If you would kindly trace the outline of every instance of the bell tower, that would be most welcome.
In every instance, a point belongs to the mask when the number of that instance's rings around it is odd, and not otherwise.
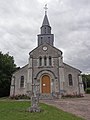
[[[54,36],[55,35],[51,34],[51,27],[48,20],[47,13],[47,9],[48,9],[46,4],[44,8],[45,10],[45,14],[41,28],[41,34],[38,35],[38,46],[42,45],[43,44],[47,43],[53,46],[54,38]]]

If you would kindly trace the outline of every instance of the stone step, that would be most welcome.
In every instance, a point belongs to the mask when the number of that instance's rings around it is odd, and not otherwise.
[[[50,94],[40,94],[39,99],[42,100],[48,100],[53,99],[53,96]]]

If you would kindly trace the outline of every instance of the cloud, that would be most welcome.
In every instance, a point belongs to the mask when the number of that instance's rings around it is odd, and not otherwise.
[[[37,34],[41,33],[40,32],[40,28],[42,23],[44,12],[43,7],[46,2],[48,3],[48,16],[52,29],[52,33],[56,34],[55,35],[55,46],[62,50],[64,53],[63,52],[64,58],[64,62],[65,62],[73,66],[78,68],[84,72],[90,72],[90,55],[89,50],[90,52],[90,33],[89,35],[90,28],[90,0],[53,0],[47,0],[43,1],[37,0],[30,1],[32,0],[0,0],[0,51],[4,52],[4,53],[8,52],[15,58],[15,62],[18,66],[22,66],[28,63],[28,54],[31,50],[37,46]]]

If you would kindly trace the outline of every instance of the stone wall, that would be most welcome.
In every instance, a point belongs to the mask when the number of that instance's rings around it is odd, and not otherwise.
[[[64,64],[64,75],[65,79],[64,86],[65,94],[79,94],[79,76],[81,73],[79,70],[72,67],[66,64]],[[69,84],[69,80],[68,75],[71,74],[72,76],[73,85],[70,86]]]
[[[25,66],[13,74],[11,85],[10,96],[15,95],[21,94],[19,95],[23,94],[27,94],[26,93],[27,88],[26,90],[27,86],[26,88],[27,85],[27,75],[28,65]],[[22,88],[20,88],[20,84],[21,76],[24,76],[24,87]],[[14,81],[15,79],[15,83]],[[14,89],[14,87],[15,87],[15,88]]]

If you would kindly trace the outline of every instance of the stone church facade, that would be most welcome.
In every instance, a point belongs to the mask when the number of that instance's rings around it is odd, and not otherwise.
[[[64,95],[71,94],[82,94],[84,93],[83,84],[82,82],[81,71],[71,66],[70,66],[63,62],[63,52],[55,47],[54,44],[54,36],[55,35],[51,34],[51,27],[48,20],[47,14],[45,14],[43,22],[41,28],[41,32],[38,36],[38,46],[29,53],[29,59],[28,64],[21,68],[13,74],[11,83],[10,96],[17,95],[27,94],[33,93],[33,89],[32,84],[38,84],[37,88],[37,92],[41,95],[50,95],[53,97],[59,95],[57,96],[64,94]]]

